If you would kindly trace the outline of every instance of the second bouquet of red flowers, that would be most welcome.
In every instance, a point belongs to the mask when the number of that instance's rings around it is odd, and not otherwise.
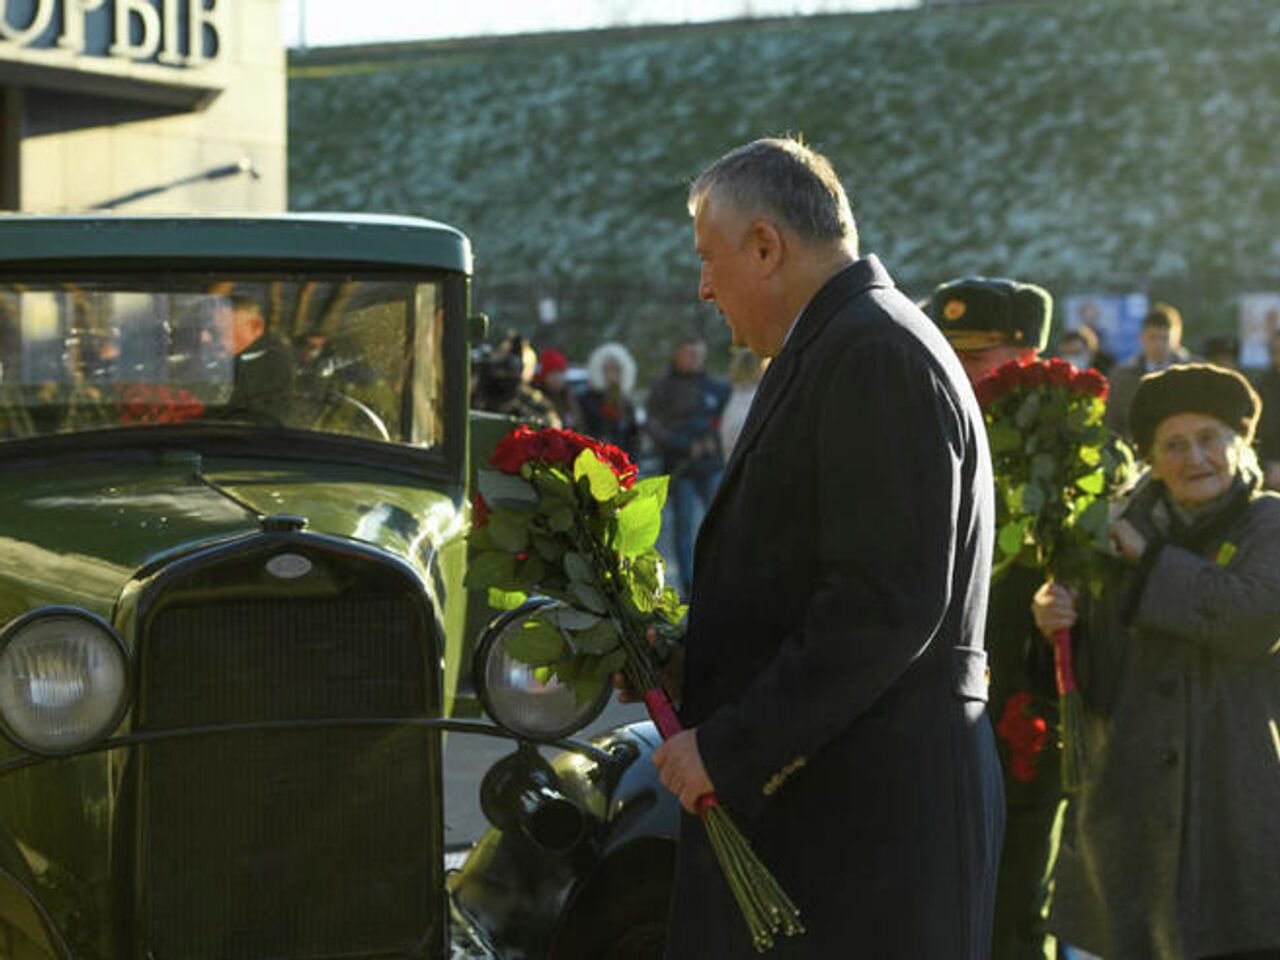
[[[664,563],[656,548],[669,478],[637,479],[637,470],[621,450],[568,430],[536,430],[522,426],[502,439],[490,460],[493,470],[479,470],[470,544],[474,553],[467,577],[468,587],[488,589],[491,606],[512,609],[534,594],[562,601],[543,616],[530,618],[506,651],[533,667],[544,682],[552,677],[573,686],[580,700],[594,699],[613,673],[622,672],[643,697],[652,719],[665,739],[682,729],[661,682],[661,669],[645,635],[652,629],[661,643],[678,637],[685,611],[677,592],[665,583]],[[699,812],[725,876],[758,950],[768,950],[778,933],[793,935],[803,931],[797,909],[753,851],[714,794],[700,799]]]
[[[1011,362],[1000,366],[974,387],[984,412],[997,486],[997,556],[992,579],[998,579],[1014,564],[1042,569],[1048,578],[1090,590],[1099,584],[1102,565],[1110,555],[1109,493],[1124,480],[1133,459],[1123,443],[1112,438],[1103,421],[1108,383],[1096,370],[1079,371],[1057,358],[1045,361]],[[1060,707],[1058,738],[1062,746],[1062,780],[1069,792],[1079,785],[1084,764],[1081,707],[1073,669],[1070,631],[1063,630],[1053,637]]]

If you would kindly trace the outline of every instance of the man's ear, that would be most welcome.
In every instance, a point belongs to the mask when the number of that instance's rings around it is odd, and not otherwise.
[[[785,250],[784,239],[776,224],[764,219],[756,219],[751,223],[747,238],[747,249],[763,277],[771,276],[781,265]]]

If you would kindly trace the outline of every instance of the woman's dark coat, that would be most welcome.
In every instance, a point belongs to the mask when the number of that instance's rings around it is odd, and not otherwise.
[[[934,325],[897,291],[876,258],[853,263],[825,285],[805,310],[766,375],[698,539],[682,710],[721,798],[803,912],[807,935],[780,941],[770,958],[868,957],[878,960],[986,960],[1003,811],[1001,778],[986,710],[986,659],[982,644],[992,540],[992,476],[980,412],[956,358]],[[698,820],[684,816],[667,957],[676,960],[756,957]]]
[[[1136,499],[1126,515],[1151,538],[1140,569],[1115,573],[1099,601],[1083,608],[1078,664],[1088,723],[1090,760],[1086,781],[1069,814],[1058,864],[1051,927],[1064,940],[1109,959],[1179,960],[1280,947],[1280,497],[1238,489],[1213,523],[1179,545],[1167,542],[1147,510],[1159,512],[1156,483]]]

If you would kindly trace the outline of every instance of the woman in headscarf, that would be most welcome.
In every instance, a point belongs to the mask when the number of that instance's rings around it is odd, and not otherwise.
[[[1072,799],[1058,865],[1050,927],[1063,941],[1110,960],[1198,960],[1202,958],[1280,958],[1280,497],[1262,491],[1252,443],[1261,403],[1246,379],[1228,369],[1196,363],[1144,376],[1131,404],[1130,423],[1149,470],[1124,505],[1111,531],[1121,560],[1096,597],[1047,582],[1036,595],[1032,610],[1045,637],[1063,627],[1074,627],[1080,688],[1086,708],[1088,766],[1081,790]]]

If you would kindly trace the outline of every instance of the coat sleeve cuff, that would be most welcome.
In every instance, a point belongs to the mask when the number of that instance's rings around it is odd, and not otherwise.
[[[698,749],[704,766],[718,796],[731,810],[749,818],[758,816],[766,807],[769,795],[763,790],[767,777],[761,774],[761,746],[747,725],[738,722],[734,707],[723,707],[696,728]]]

